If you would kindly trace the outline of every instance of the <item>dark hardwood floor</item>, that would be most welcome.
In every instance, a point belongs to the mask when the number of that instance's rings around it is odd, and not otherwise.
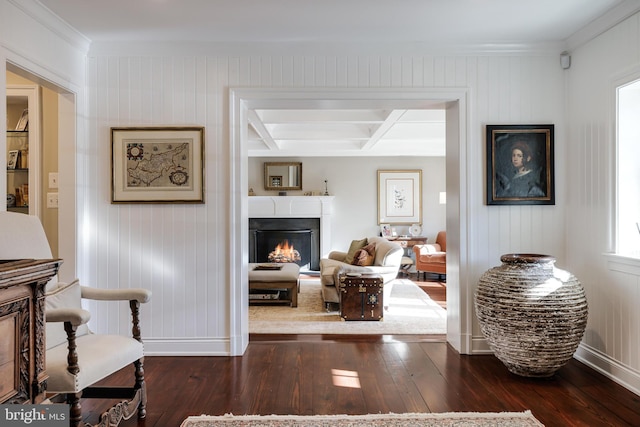
[[[147,418],[138,422],[136,418],[123,422],[122,426],[178,426],[188,415],[257,414],[346,414],[467,411],[493,412],[530,410],[545,426],[640,426],[640,397],[573,359],[550,379],[529,379],[510,374],[495,356],[461,356],[445,342],[444,336],[251,335],[247,351],[242,357],[146,357],[145,368],[148,393]],[[446,309],[446,284],[433,277],[418,279],[415,275],[410,278],[442,306]],[[86,422],[96,422],[99,416],[112,402],[83,399],[83,411]],[[133,369],[125,369],[104,380],[102,385],[128,385],[133,377]]]
[[[123,422],[122,426],[177,426],[189,415],[210,414],[345,414],[469,411],[493,412],[530,410],[545,426],[640,426],[640,397],[632,393],[575,360],[570,361],[550,379],[529,379],[513,375],[493,356],[461,356],[438,336],[303,336],[252,335],[246,353],[240,357],[146,357],[145,372],[148,390],[147,418],[139,422],[136,418]],[[83,399],[83,412],[87,422],[95,422],[108,402]],[[132,370],[124,369],[103,381],[103,385],[126,385],[133,376]]]

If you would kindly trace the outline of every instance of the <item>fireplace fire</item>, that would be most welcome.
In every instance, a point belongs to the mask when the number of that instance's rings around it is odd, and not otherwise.
[[[269,253],[268,258],[268,262],[279,263],[292,263],[300,261],[301,259],[300,253],[296,250],[292,244],[290,245],[288,240],[285,240],[277,245],[274,250]]]
[[[320,233],[319,224],[319,219],[315,218],[249,218],[249,262],[258,263],[264,263],[268,262],[295,263],[303,270],[319,271],[319,238]]]

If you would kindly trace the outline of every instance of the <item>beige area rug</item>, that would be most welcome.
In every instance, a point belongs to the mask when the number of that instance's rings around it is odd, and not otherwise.
[[[222,416],[197,416],[189,417],[182,423],[180,427],[203,427],[218,426],[241,427],[321,427],[326,426],[349,427],[374,427],[383,426],[398,427],[445,426],[468,427],[537,427],[544,426],[528,411],[523,412],[483,413],[420,413],[396,414],[344,415],[306,416],[283,415],[259,416],[234,416],[230,414]]]
[[[435,302],[410,279],[395,279],[384,286],[383,299],[384,309],[382,321],[344,321],[339,315],[338,311],[327,312],[322,301],[319,278],[301,279],[300,291],[297,309],[288,306],[258,305],[249,307],[249,333],[311,334],[446,334],[446,311]]]

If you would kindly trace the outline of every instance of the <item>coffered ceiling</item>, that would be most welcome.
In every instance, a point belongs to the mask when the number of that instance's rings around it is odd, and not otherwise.
[[[284,153],[302,155],[327,155],[331,153],[341,153],[341,155],[406,155],[443,156],[445,148],[445,112],[439,109],[256,109],[249,111],[248,121],[250,126],[248,139],[250,155],[280,156]]]

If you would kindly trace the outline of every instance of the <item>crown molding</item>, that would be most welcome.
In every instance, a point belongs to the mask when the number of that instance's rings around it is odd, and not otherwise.
[[[85,54],[87,53],[92,41],[55,14],[49,9],[36,0],[4,0],[12,5],[67,42],[72,46],[78,49]]]
[[[392,56],[413,55],[430,56],[527,55],[537,56],[556,55],[565,48],[564,42],[530,43],[439,44],[428,42],[403,42],[373,43],[355,42],[351,43],[311,42],[297,42],[279,43],[273,42],[237,43],[231,42],[225,43],[205,42],[170,41],[130,42],[92,42],[88,56],[126,56],[130,55],[145,56],[255,56],[347,56],[351,55]]]
[[[582,28],[566,39],[566,50],[572,50],[578,48],[592,40],[640,11],[640,1],[636,0],[625,0],[620,4]]]

